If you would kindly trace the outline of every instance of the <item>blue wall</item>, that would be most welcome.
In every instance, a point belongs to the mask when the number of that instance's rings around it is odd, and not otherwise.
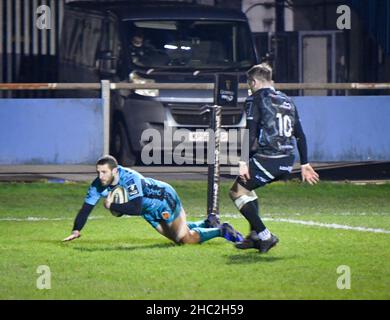
[[[294,97],[293,99],[297,106],[308,143],[309,155],[309,161],[360,161],[383,160],[390,160],[390,96],[328,96],[310,97]]]
[[[94,164],[97,158],[103,154],[103,118],[102,103],[100,99],[0,99],[0,164]]]
[[[0,164],[94,164],[97,158],[103,154],[103,133],[102,104],[100,99],[0,99]],[[328,97],[321,96],[317,97],[294,97],[308,141],[309,161],[351,161],[390,160],[390,96],[368,96]]]

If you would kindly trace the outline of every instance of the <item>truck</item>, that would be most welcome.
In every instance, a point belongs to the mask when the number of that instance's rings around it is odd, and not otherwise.
[[[101,2],[87,1],[72,1],[65,6],[60,47],[59,82],[99,82],[104,79],[117,83],[214,83],[216,73],[224,73],[236,75],[239,83],[246,83],[246,71],[257,62],[257,56],[247,18],[244,13],[236,10],[182,2],[124,1]],[[168,129],[174,137],[175,130],[186,129],[191,135],[191,140],[204,139],[198,130],[208,128],[210,119],[207,113],[202,112],[203,107],[214,103],[213,90],[186,89],[131,89],[111,90],[110,123],[110,153],[116,157],[121,164],[128,165],[142,163],[142,151],[150,142],[150,137],[145,136],[145,130],[160,132],[164,140],[164,134]],[[222,108],[222,127],[226,130],[244,128],[246,124],[244,102],[248,93],[246,89],[240,89],[238,93],[237,104]],[[76,91],[71,94],[86,97],[98,96],[99,92]],[[165,145],[162,141],[160,150],[164,151]]]

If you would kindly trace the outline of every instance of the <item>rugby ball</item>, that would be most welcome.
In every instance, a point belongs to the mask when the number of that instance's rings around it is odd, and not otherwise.
[[[109,193],[109,197],[112,197],[113,201],[113,203],[122,204],[128,202],[128,194],[126,189],[119,185],[118,185]],[[113,211],[115,210],[110,210],[113,215],[119,217],[117,216],[121,216],[123,214]]]

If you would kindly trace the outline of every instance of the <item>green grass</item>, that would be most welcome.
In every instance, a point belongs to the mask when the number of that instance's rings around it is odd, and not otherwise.
[[[219,238],[200,245],[175,246],[156,232],[140,217],[124,218],[115,218],[99,204],[90,216],[98,218],[89,220],[82,232],[81,238],[69,243],[59,241],[70,233],[74,217],[83,201],[87,184],[76,183],[60,184],[36,183],[0,183],[0,299],[390,299],[390,234],[333,229],[266,220],[266,224],[281,240],[276,248],[263,255],[253,250],[239,251],[223,239]],[[390,230],[390,184],[378,185],[356,185],[345,183],[321,183],[314,187],[294,182],[275,183],[257,191],[260,199],[262,216],[268,218],[282,218],[376,228]],[[170,183],[177,189],[190,220],[198,220],[205,216],[207,185],[203,182],[186,182],[176,181]],[[246,221],[238,215],[227,194],[230,183],[221,184],[221,196],[220,205],[221,215],[244,234],[248,228]],[[41,265],[49,266],[51,273],[51,290],[37,290],[36,283],[39,276],[36,269]],[[336,281],[340,275],[335,271],[339,265],[348,265],[351,271],[351,289],[341,290],[337,288]],[[43,217],[51,220],[27,221],[26,217]],[[22,221],[6,221],[5,218],[20,218]]]

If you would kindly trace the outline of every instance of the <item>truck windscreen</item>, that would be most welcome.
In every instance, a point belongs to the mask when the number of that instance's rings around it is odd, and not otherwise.
[[[167,69],[192,69],[196,70],[213,69],[247,69],[255,63],[255,58],[250,31],[246,23],[234,21],[202,21],[186,20],[168,21],[124,21],[128,36],[128,42],[129,64],[137,67]]]

